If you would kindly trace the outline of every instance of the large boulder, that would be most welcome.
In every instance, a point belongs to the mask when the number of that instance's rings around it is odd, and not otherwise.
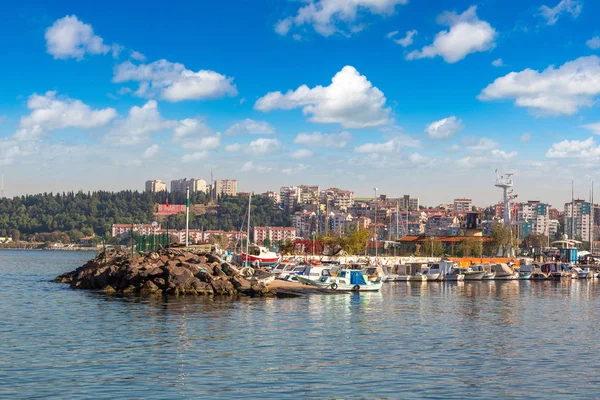
[[[211,285],[213,289],[215,294],[222,295],[232,295],[236,293],[236,291],[232,283],[227,280],[221,279],[216,279],[212,281]]]

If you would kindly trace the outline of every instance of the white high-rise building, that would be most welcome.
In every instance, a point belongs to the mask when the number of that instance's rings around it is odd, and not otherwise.
[[[224,196],[222,195],[231,196],[237,196],[237,180],[229,179],[222,179],[215,181],[215,190],[216,196]]]
[[[185,179],[171,180],[171,192],[180,192],[185,193],[187,188],[189,187],[191,193],[201,192],[206,193],[208,192],[208,189],[206,181],[202,179],[197,179],[193,178],[191,179],[183,178]]]
[[[590,235],[590,226],[592,215],[592,208],[590,203],[583,200],[574,200],[573,205],[571,202],[565,203],[564,210],[564,219],[565,233],[570,238],[585,241],[589,241]]]
[[[145,191],[148,192],[154,193],[161,192],[166,192],[167,190],[167,184],[160,180],[147,180],[145,184]]]

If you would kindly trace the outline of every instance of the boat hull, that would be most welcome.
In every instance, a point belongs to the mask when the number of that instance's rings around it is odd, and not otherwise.
[[[380,291],[383,282],[375,282],[364,285],[356,284],[346,284],[327,281],[329,282],[314,281],[304,277],[298,276],[298,281],[308,285],[313,286],[317,288],[326,290],[345,291],[352,292],[375,291]]]
[[[532,273],[530,272],[521,272],[523,273],[519,273],[519,279],[522,280],[530,280],[532,276]]]
[[[465,273],[464,276],[464,281],[479,281],[483,280],[484,276],[485,276],[485,272],[476,272],[474,273]]]
[[[426,276],[428,281],[438,281],[442,279],[442,274],[440,273],[435,273],[431,274],[427,274]]]
[[[444,281],[455,282],[464,281],[464,275],[460,274],[461,275],[448,275],[444,276]]]
[[[264,257],[249,255],[249,256],[244,253],[241,254],[242,261],[243,263],[252,264],[256,263],[258,261],[261,267],[262,266],[272,266],[278,264],[280,260],[280,257]]]

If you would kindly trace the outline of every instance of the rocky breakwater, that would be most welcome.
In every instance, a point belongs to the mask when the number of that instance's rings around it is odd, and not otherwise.
[[[74,289],[100,290],[106,293],[131,294],[161,294],[181,296],[186,295],[200,296],[227,295],[267,296],[273,293],[260,277],[243,275],[234,265],[223,262],[217,257],[210,254],[196,254],[185,251],[163,250],[132,257],[123,252],[116,251],[111,254],[99,253],[95,258],[73,271],[58,276],[55,281],[69,284]]]

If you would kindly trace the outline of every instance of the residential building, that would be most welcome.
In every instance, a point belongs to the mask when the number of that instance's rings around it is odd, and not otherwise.
[[[573,203],[569,202],[564,204],[564,221],[565,233],[570,238],[585,241],[589,241],[590,236],[590,225],[592,214],[592,208],[590,203],[583,200],[574,200]]]
[[[558,220],[550,219],[548,224],[549,228],[549,237],[552,238],[558,233],[559,225],[560,225],[560,221]]]
[[[285,187],[280,187],[280,201],[285,210],[293,210],[299,203],[300,194],[301,190],[298,186],[289,186]]]
[[[271,199],[272,200],[274,204],[279,204],[281,201],[281,196],[279,192],[272,191],[268,191],[262,194],[262,195],[267,197]]]
[[[157,234],[162,229],[159,223],[156,227],[151,224],[133,224],[133,230],[134,234],[139,235],[146,235]],[[112,237],[124,237],[129,236],[132,226],[131,224],[113,224],[111,231]]]
[[[302,185],[298,188],[300,189],[299,198],[298,200],[300,204],[319,204],[319,197],[320,189],[318,185]]]
[[[237,180],[231,179],[222,179],[214,181],[215,189],[215,194],[217,197],[224,196],[237,196]]]
[[[457,214],[469,212],[472,210],[472,199],[460,198],[456,198],[458,199],[454,199],[453,208],[454,213]]]
[[[171,180],[171,192],[175,193],[176,192],[185,193],[188,187],[192,194],[197,192],[208,193],[208,189],[206,181],[202,179],[197,179],[193,178],[189,179],[185,178],[183,179]]]
[[[167,191],[167,184],[160,180],[147,180],[145,184],[145,191],[150,193],[165,192]]]
[[[354,192],[349,190],[345,190],[337,188],[328,188],[328,189],[321,191],[321,203],[326,203],[328,200],[330,203],[330,207],[333,207],[334,209],[347,210],[354,205]]]
[[[310,237],[315,230],[316,232],[316,213],[304,210],[295,213],[293,219],[293,226],[296,230],[296,234],[301,237],[306,238]]]
[[[271,244],[278,242],[294,241],[296,238],[296,229],[293,227],[253,227],[253,241],[258,244],[262,244],[268,239]]]
[[[406,210],[407,209],[410,211],[418,211],[419,209],[419,198],[413,198],[409,196],[411,195],[404,195],[403,197],[399,199],[400,205],[401,208]]]
[[[425,227],[426,234],[430,235],[434,235],[443,236],[451,235],[456,232],[460,229],[460,225],[459,220],[456,216],[452,217],[437,216],[433,216],[429,218],[428,217]]]
[[[513,216],[513,220],[516,220],[519,226],[519,236],[521,239],[530,234],[538,234],[549,235],[549,223],[550,219],[549,214],[550,207],[548,204],[537,201],[529,201],[524,203],[519,204],[517,213]]]

